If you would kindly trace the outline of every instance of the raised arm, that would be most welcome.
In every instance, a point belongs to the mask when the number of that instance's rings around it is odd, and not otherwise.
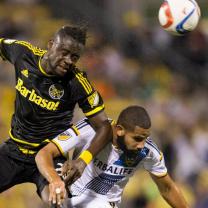
[[[161,177],[155,176],[152,174],[150,174],[152,178],[156,184],[162,196],[171,207],[176,208],[189,208],[189,207],[182,193],[179,188],[176,184],[171,178],[168,174],[165,176]]]
[[[54,167],[53,159],[56,157],[60,156],[61,154],[65,156],[68,152],[70,150],[74,149],[78,145],[81,149],[86,147],[89,146],[90,142],[95,134],[95,132],[89,123],[85,119],[80,122],[84,125],[82,127],[78,129],[79,128],[75,125],[68,129],[64,132],[60,134],[55,138],[53,139],[51,143],[48,144],[38,152],[35,158],[37,166],[41,174],[46,178],[49,183],[49,201],[53,201],[55,204],[56,200],[60,203],[63,202],[60,200],[66,196],[65,184],[61,179],[55,170]],[[66,175],[70,169],[67,165],[68,164],[67,162],[65,167],[66,171]],[[57,187],[60,191],[59,195],[56,193]],[[86,163],[84,161],[80,159],[82,163]],[[78,150],[79,153],[82,150]]]
[[[92,155],[93,157],[97,155],[104,147],[107,143],[111,141],[112,137],[112,128],[108,119],[107,118],[107,117],[103,110],[102,112],[101,112],[97,115],[91,118],[89,118],[89,120],[93,127],[95,128],[96,134],[89,147],[88,150]]]
[[[24,56],[26,54],[30,53],[32,50],[29,49],[34,48],[36,48],[29,43],[22,41],[14,40],[10,39],[0,38],[0,57],[4,60],[8,61],[13,64],[18,60]]]
[[[76,160],[68,161],[68,164],[66,169],[68,173],[67,178],[66,176],[65,182],[69,185],[76,181],[82,174],[85,168],[91,161],[104,147],[112,138],[112,129],[110,124],[104,111],[101,111],[100,113],[90,118],[89,117],[89,121],[93,127],[96,133],[87,150],[84,150]]]

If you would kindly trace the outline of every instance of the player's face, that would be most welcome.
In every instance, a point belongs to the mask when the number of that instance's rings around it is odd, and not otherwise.
[[[117,142],[120,149],[121,149],[128,154],[132,154],[136,153],[143,148],[144,148],[145,141],[150,134],[150,129],[145,129],[138,126],[137,125],[134,129],[134,131],[130,131],[126,130],[122,127],[119,127],[121,128],[117,130]]]
[[[63,77],[65,75],[72,70],[79,59],[84,47],[82,44],[80,44],[72,38],[68,37],[66,38],[62,38],[58,37],[53,41],[49,44],[48,55],[48,60],[49,72],[54,75]]]

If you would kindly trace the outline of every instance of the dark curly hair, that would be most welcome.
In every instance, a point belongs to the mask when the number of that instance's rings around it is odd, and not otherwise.
[[[151,121],[149,116],[147,112],[143,107],[134,105],[136,106],[130,106],[123,110],[120,114],[118,118],[117,124],[120,125],[121,125],[126,129],[130,131],[133,131],[136,125],[142,128],[147,129],[151,127]]]
[[[84,45],[86,44],[87,27],[83,26],[74,26],[66,25],[64,26],[60,29],[59,29],[55,35],[55,37],[58,37],[59,36],[63,38],[69,36],[71,37],[78,42]]]

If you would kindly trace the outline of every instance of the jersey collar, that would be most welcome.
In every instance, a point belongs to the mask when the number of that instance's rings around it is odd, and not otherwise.
[[[51,75],[47,73],[46,72],[42,67],[41,64],[41,60],[43,56],[42,55],[39,59],[38,63],[39,69],[41,72],[43,74],[48,77],[52,77],[55,75]]]

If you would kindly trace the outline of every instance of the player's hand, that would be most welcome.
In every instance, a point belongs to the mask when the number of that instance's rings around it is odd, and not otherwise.
[[[60,207],[67,195],[66,193],[65,184],[61,179],[58,179],[54,181],[49,184],[49,204],[53,204],[57,206],[55,207]]]
[[[75,182],[78,178],[80,178],[84,170],[87,165],[82,159],[79,158],[75,160],[67,161],[65,162],[62,168],[62,175],[66,184],[69,185],[70,185]]]

